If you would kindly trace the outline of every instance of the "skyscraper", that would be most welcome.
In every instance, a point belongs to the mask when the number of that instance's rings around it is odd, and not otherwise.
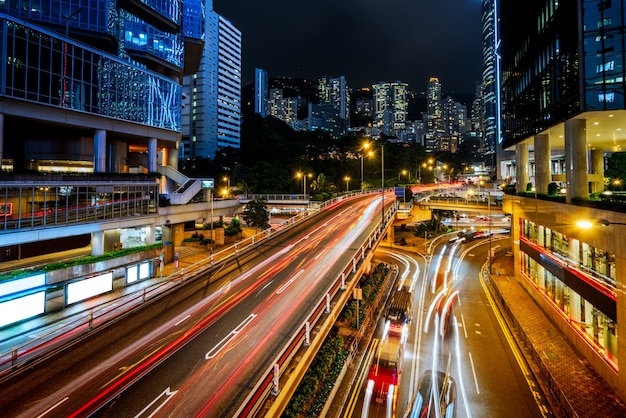
[[[482,0],[482,15],[481,19],[482,31],[482,56],[483,60],[482,85],[481,85],[483,109],[482,115],[483,147],[485,166],[489,168],[492,173],[496,175],[496,149],[499,145],[500,135],[500,75],[499,70],[500,60],[498,48],[500,44],[498,29],[497,0]]]
[[[266,71],[257,67],[255,70],[255,87],[254,94],[255,100],[254,109],[255,113],[259,114],[263,118],[267,116],[267,110],[269,94],[268,87],[268,75]]]
[[[374,119],[374,124],[379,133],[386,135],[395,136],[401,131],[406,128],[407,117],[408,113],[407,84],[397,81],[395,82],[382,82],[373,85]]]
[[[208,10],[206,14],[205,44],[199,72],[184,79],[185,92],[191,96],[189,114],[189,135],[182,138],[184,154],[182,158],[213,158],[219,147],[231,147],[238,148],[240,143],[241,103],[241,32],[226,19],[212,10]]]

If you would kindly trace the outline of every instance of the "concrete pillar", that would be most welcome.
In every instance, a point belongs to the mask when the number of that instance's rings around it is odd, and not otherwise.
[[[569,308],[570,309],[569,314],[570,318],[577,322],[577,327],[579,322],[582,320],[581,315],[581,297],[575,291],[570,291],[569,298],[570,305]]]
[[[586,121],[581,119],[573,119],[565,122],[565,169],[567,193],[566,194],[566,203],[571,203],[572,198],[589,198],[588,187],[587,162],[586,135]]]
[[[551,158],[550,137],[546,134],[543,134],[534,136],[535,175],[535,188],[537,194],[547,194],[548,190],[548,186],[552,180],[551,175]]]
[[[154,244],[156,241],[156,225],[154,223],[146,225],[146,235],[145,244],[148,245]]]
[[[178,141],[177,144],[176,148],[170,148],[168,149],[167,158],[165,161],[167,161],[167,165],[174,168],[174,169],[178,170],[179,152],[178,145]]]
[[[101,129],[95,131],[94,138],[94,172],[98,173],[102,173],[106,172],[106,131]]]
[[[517,193],[526,191],[526,187],[529,181],[529,164],[528,149],[528,145],[523,143],[518,143],[516,146],[516,189]]]
[[[592,188],[592,192],[600,192],[604,191],[604,153],[602,149],[593,149],[591,152],[591,171],[594,176],[592,183],[591,181]]]
[[[169,154],[169,149],[165,147],[162,147],[160,153],[161,151],[161,158],[160,165],[163,166],[167,166],[168,162]]]
[[[104,231],[98,231],[96,232],[92,232],[91,237],[91,256],[98,256],[104,254]]]
[[[112,173],[118,173],[123,172],[127,158],[127,151],[126,144],[120,141],[109,141],[108,146],[108,157],[109,162],[106,171]]]
[[[571,263],[577,268],[579,267],[580,263],[580,243],[577,239],[569,238],[568,249],[568,257]]]
[[[157,171],[157,138],[149,138],[148,141],[148,172],[153,173]]]

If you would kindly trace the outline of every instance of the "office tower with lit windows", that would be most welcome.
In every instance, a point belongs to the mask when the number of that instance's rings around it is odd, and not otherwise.
[[[225,147],[239,148],[241,124],[241,52],[242,38],[241,33],[232,23],[212,10],[208,10],[206,16],[206,29],[205,38],[211,41],[205,42],[199,72],[184,79],[185,92],[191,95],[189,114],[189,135],[182,138],[183,158],[213,158],[218,148]]]
[[[255,70],[254,93],[254,111],[262,117],[265,118],[267,115],[268,100],[269,96],[268,85],[268,75],[266,71],[257,67]]]
[[[374,125],[378,132],[385,135],[396,136],[406,128],[408,111],[407,84],[397,81],[395,82],[382,82],[373,85]]]
[[[566,2],[554,0],[533,0],[525,2],[500,1],[503,149],[514,151],[514,159],[503,162],[517,195],[505,195],[504,209],[512,214],[511,243],[516,275],[536,301],[553,319],[594,368],[622,397],[626,399],[626,365],[625,322],[626,305],[623,292],[626,281],[626,219],[624,203],[612,195],[609,189],[623,186],[613,184],[620,174],[605,172],[605,167],[622,149],[626,139],[625,77],[624,54],[626,47],[624,19],[626,8],[623,2],[602,0],[578,2]],[[588,229],[583,229],[581,221],[587,221]]]
[[[500,116],[499,112],[500,106],[499,67],[500,63],[497,48],[499,41],[497,10],[498,0],[482,0],[481,28],[482,38],[482,73],[481,92],[483,109],[481,113],[482,121],[484,163],[493,174],[497,174],[496,159],[496,151],[499,146],[500,132]]]
[[[344,76],[340,76],[338,77],[324,77],[319,80],[319,87],[318,87],[320,103],[331,105],[337,112],[339,117],[345,120],[347,125],[348,125],[350,113],[350,91]]]

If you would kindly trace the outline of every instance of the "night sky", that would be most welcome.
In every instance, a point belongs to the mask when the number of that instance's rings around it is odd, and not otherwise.
[[[265,69],[271,77],[286,76],[312,78],[344,75],[350,88],[368,87],[377,82],[403,81],[416,91],[425,91],[429,77],[438,77],[444,92],[473,93],[481,77],[481,0],[217,0],[213,0],[213,9],[242,31],[243,86],[253,82],[255,66]]]

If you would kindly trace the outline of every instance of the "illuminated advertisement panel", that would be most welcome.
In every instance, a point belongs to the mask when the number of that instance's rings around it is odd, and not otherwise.
[[[148,261],[140,264],[134,265],[127,267],[126,272],[126,281],[128,284],[133,283],[139,280],[147,279],[151,277],[151,267],[150,269],[151,262]]]
[[[33,294],[8,301],[0,303],[0,327],[45,313],[45,291],[41,291]]]
[[[0,297],[14,293],[16,293],[43,286],[45,285],[45,273],[41,273],[36,275],[25,277],[7,282],[0,283]]]
[[[146,262],[139,265],[139,279],[142,280],[150,278],[150,262]]]
[[[126,279],[127,283],[133,283],[137,281],[138,279],[138,265],[131,265],[133,266],[128,266],[126,269]]]
[[[94,296],[111,291],[113,287],[113,272],[109,272],[104,274],[68,284],[67,287],[67,304],[70,304],[87,299]]]

